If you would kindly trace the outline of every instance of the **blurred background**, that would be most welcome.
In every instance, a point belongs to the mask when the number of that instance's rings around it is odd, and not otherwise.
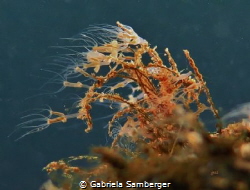
[[[21,190],[37,190],[43,182],[47,180],[47,174],[41,169],[51,161],[70,156],[88,154],[92,146],[109,145],[108,136],[104,127],[107,120],[99,120],[95,123],[94,130],[87,134],[83,133],[86,126],[82,121],[70,121],[69,123],[53,125],[46,130],[25,137],[18,141],[14,140],[25,133],[21,130],[9,137],[7,136],[15,130],[15,126],[22,122],[22,116],[32,113],[32,109],[39,108],[45,108],[49,104],[55,111],[65,111],[75,100],[70,100],[65,90],[58,94],[44,94],[42,87],[53,74],[44,71],[61,50],[50,47],[62,45],[60,38],[72,37],[82,31],[90,25],[97,24],[107,24],[114,25],[117,21],[130,26],[143,38],[149,41],[152,46],[158,46],[158,52],[164,54],[164,48],[168,47],[179,66],[179,69],[188,69],[188,63],[185,59],[182,50],[188,49],[204,77],[210,90],[214,100],[222,115],[238,105],[250,101],[250,81],[248,77],[250,66],[249,62],[250,58],[250,27],[249,23],[250,13],[250,1],[216,0],[199,0],[195,1],[189,0],[128,0],[124,1],[110,0],[27,0],[20,1],[14,0],[0,0],[0,7],[0,131],[0,190],[10,189]],[[204,121],[210,130],[214,130],[213,122],[210,116],[204,116]],[[75,94],[82,96],[83,92],[75,90]],[[95,113],[97,118],[102,116],[101,112]],[[59,86],[55,84],[54,91],[59,90]]]

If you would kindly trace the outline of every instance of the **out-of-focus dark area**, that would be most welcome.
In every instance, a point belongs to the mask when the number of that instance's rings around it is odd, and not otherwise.
[[[248,78],[250,54],[250,36],[249,13],[250,1],[217,0],[211,1],[200,1],[182,0],[178,1],[130,0],[126,1],[106,0],[56,0],[52,1],[46,0],[26,0],[22,1],[8,0],[1,0],[0,5],[0,101],[0,117],[1,121],[0,128],[0,189],[13,189],[18,190],[31,189],[38,189],[43,182],[47,180],[47,174],[41,169],[51,161],[74,155],[88,154],[92,146],[109,144],[105,126],[107,120],[97,120],[93,131],[88,134],[84,132],[86,125],[80,121],[70,121],[69,123],[53,125],[44,131],[27,136],[18,141],[14,140],[23,134],[21,130],[9,137],[7,136],[15,130],[15,126],[22,122],[21,117],[32,113],[32,109],[45,108],[48,104],[54,111],[63,111],[77,100],[70,100],[68,93],[64,91],[58,94],[45,93],[43,86],[53,74],[45,71],[53,61],[53,56],[60,54],[60,49],[50,47],[62,45],[60,38],[71,37],[79,33],[90,25],[97,24],[107,24],[114,25],[117,21],[130,26],[143,38],[147,39],[153,47],[157,45],[159,52],[164,53],[164,48],[168,47],[180,68],[187,69],[189,64],[184,57],[182,50],[188,49],[204,77],[206,81],[214,100],[222,115],[226,113],[239,104],[249,102],[250,93],[248,89],[250,82]],[[210,115],[203,117],[209,129],[213,130],[213,122]],[[77,90],[69,92],[81,96],[82,92]],[[55,85],[54,92],[60,89],[59,85]],[[101,118],[102,114],[100,110],[96,116]]]

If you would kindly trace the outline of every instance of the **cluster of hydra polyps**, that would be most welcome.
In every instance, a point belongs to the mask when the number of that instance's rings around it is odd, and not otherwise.
[[[94,103],[109,104],[115,111],[109,122],[109,134],[117,137],[119,135],[113,133],[112,126],[121,119],[126,120],[120,126],[131,126],[132,123],[134,129],[138,128],[145,130],[143,134],[150,132],[144,127],[153,121],[172,116],[177,105],[181,105],[185,110],[191,110],[190,105],[196,103],[196,110],[192,110],[197,116],[206,109],[210,109],[218,119],[219,117],[205,82],[188,51],[184,49],[184,53],[194,73],[190,71],[185,73],[180,72],[168,49],[164,49],[170,66],[165,65],[162,59],[156,51],[156,47],[151,48],[146,40],[142,38],[130,27],[117,22],[117,26],[103,25],[93,26],[72,40],[82,43],[81,47],[87,51],[78,50],[66,60],[71,60],[61,74],[66,79],[63,82],[64,87],[83,88],[85,93],[83,97],[78,101],[75,113],[67,114],[60,112],[49,110],[49,116],[42,116],[46,119],[46,123],[42,123],[24,135],[40,131],[55,123],[61,122],[65,123],[68,119],[75,118],[86,121],[87,127],[84,131],[89,132],[93,126],[93,121],[90,112]],[[199,95],[204,92],[207,96],[208,105],[199,101]],[[38,120],[40,122],[41,118],[31,120],[33,122],[24,122],[24,126]],[[151,58],[146,60],[145,56]],[[120,130],[115,130],[118,134]],[[69,81],[73,78],[74,82]]]

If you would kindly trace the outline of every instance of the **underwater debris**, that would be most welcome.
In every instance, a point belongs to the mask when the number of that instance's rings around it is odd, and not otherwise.
[[[224,115],[221,119],[224,123],[238,122],[242,120],[246,123],[246,124],[250,122],[250,103],[248,102],[240,105],[239,106],[228,113]]]

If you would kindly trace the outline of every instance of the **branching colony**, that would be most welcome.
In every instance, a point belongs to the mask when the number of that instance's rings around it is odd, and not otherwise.
[[[83,77],[85,79],[75,82],[71,82],[67,80],[63,81],[63,87],[83,88],[87,89],[86,93],[78,103],[77,107],[78,112],[73,114],[67,115],[63,113],[49,110],[50,115],[22,123],[21,126],[35,127],[30,131],[21,137],[31,133],[40,131],[55,123],[61,122],[65,123],[69,118],[75,118],[86,121],[87,127],[84,132],[90,132],[93,126],[92,117],[90,113],[94,102],[115,104],[120,106],[109,121],[109,134],[112,135],[112,127],[115,122],[122,118],[126,118],[120,129],[117,133],[116,137],[123,135],[133,135],[133,130],[141,131],[144,136],[150,138],[151,134],[155,132],[152,128],[146,127],[153,122],[160,122],[162,118],[167,118],[171,116],[178,105],[182,105],[184,109],[189,110],[192,103],[196,105],[197,109],[193,110],[197,116],[206,109],[210,109],[218,120],[219,116],[215,107],[205,82],[189,53],[187,49],[183,51],[193,71],[183,73],[178,70],[177,66],[168,49],[165,49],[165,54],[168,58],[169,66],[165,65],[156,51],[156,47],[151,48],[146,40],[137,35],[134,30],[130,27],[117,22],[117,26],[104,25],[94,26],[90,27],[87,31],[80,34],[80,37],[72,40],[80,41],[84,44],[85,52],[77,51],[71,58],[67,67],[62,73],[65,79],[71,79],[67,76],[73,75],[77,78]],[[199,97],[201,93],[206,93],[208,106],[199,101]],[[120,92],[124,89],[128,90],[132,93],[124,95]],[[150,56],[150,61],[143,60],[145,55]],[[45,122],[36,126],[32,124],[39,121]]]

